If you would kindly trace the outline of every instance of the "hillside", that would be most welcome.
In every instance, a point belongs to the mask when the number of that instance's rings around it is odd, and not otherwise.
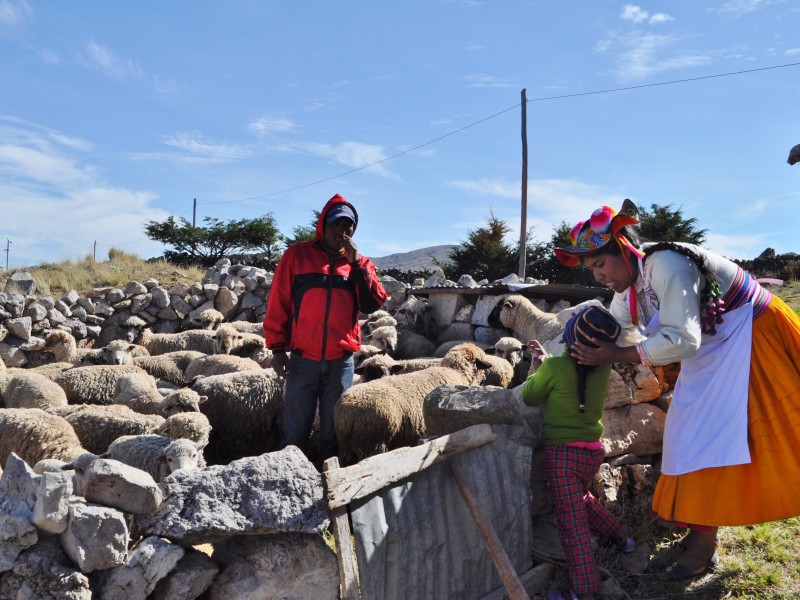
[[[458,246],[454,245],[440,245],[438,246],[429,247],[402,253],[397,253],[381,257],[371,257],[373,261],[378,269],[392,269],[411,270],[430,269],[435,266],[434,260],[441,262],[447,261],[450,251]]]

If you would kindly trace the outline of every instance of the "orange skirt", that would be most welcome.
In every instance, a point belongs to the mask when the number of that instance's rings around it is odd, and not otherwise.
[[[744,525],[786,519],[800,514],[800,386],[800,318],[778,297],[774,296],[765,312],[754,321],[750,370],[748,409],[748,440],[752,463],[741,465],[709,468],[676,476],[660,475],[652,504],[654,512],[665,521],[716,526]]]

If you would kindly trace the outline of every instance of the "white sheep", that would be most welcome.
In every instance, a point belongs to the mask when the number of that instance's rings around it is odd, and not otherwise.
[[[393,326],[387,325],[373,329],[369,338],[370,344],[375,346],[381,349],[390,355],[395,353],[398,342],[398,330]]]
[[[92,365],[94,366],[77,367],[63,371],[56,378],[56,383],[63,388],[70,404],[111,404],[117,379],[127,373],[146,373],[136,365]]]
[[[239,332],[244,333],[258,335],[265,338],[265,333],[263,327],[263,323],[257,323],[246,321],[237,320],[227,323]]]
[[[514,368],[522,359],[525,347],[521,341],[515,338],[506,336],[501,338],[495,343],[493,348],[495,356],[499,356],[509,362]]]
[[[396,327],[398,323],[395,318],[387,314],[375,320],[370,321],[366,321],[365,323],[370,333],[379,328],[385,326]]]
[[[182,350],[151,356],[138,357],[134,359],[134,364],[156,378],[179,386],[185,385],[187,382],[185,375],[186,370],[191,361],[200,357],[206,356],[209,354],[194,350]]]
[[[112,442],[102,457],[112,459],[149,473],[157,483],[178,470],[194,470],[198,468],[199,451],[195,443],[187,439],[172,439],[154,434],[123,436]]]
[[[154,433],[165,421],[164,417],[157,415],[147,415],[135,412],[126,406],[118,405],[101,405],[88,404],[54,408],[47,411],[64,418],[72,426],[82,445],[88,451],[95,454],[101,454],[106,451],[112,442],[122,436]]]
[[[145,347],[152,357],[171,352],[192,350],[210,354],[214,353],[214,331],[204,329],[183,331],[175,333],[153,333],[148,327],[134,328],[135,336],[132,341]]]
[[[206,447],[210,440],[211,425],[207,416],[199,412],[181,412],[169,416],[159,428],[154,431],[156,434],[173,439],[188,439],[194,442],[200,450]]]
[[[243,357],[247,357],[257,362],[264,368],[270,367],[272,363],[272,352],[266,348],[266,342],[263,335],[238,331],[232,324],[225,323],[216,332],[214,347],[215,347],[215,354],[228,354]]]
[[[483,351],[474,344],[464,343],[452,349],[442,360],[440,366],[368,382],[350,388],[343,393],[334,410],[334,422],[339,448],[340,459],[345,466],[364,458],[396,448],[418,444],[419,439],[426,435],[423,412],[423,402],[426,395],[435,388],[443,384],[475,385],[483,379],[483,371],[490,366]]]
[[[116,383],[112,400],[114,404],[125,406],[141,414],[156,415],[167,417],[174,414],[184,412],[199,412],[199,405],[207,399],[188,388],[180,388],[174,391],[164,394],[160,392],[153,377],[147,374],[132,373],[121,376]]]
[[[411,295],[397,309],[394,314],[397,324],[398,329],[403,329],[415,332],[424,335],[428,335],[431,327],[430,310],[430,305],[427,300]]]
[[[267,370],[230,373],[201,378],[192,384],[192,389],[209,399],[200,406],[202,413],[207,416],[212,427],[210,442],[204,453],[209,464],[226,464],[232,460],[248,456],[254,456],[279,449],[282,436],[283,398],[283,379],[276,377]]]
[[[451,341],[444,342],[437,347],[433,353],[432,356],[436,358],[441,358],[454,347],[468,341],[479,347],[486,352],[491,352],[493,347],[491,345],[480,342],[469,340],[449,340]]]
[[[70,424],[63,418],[35,408],[0,408],[0,466],[4,466],[12,451],[31,466],[44,459],[56,459],[68,462],[87,452]]]
[[[113,340],[103,348],[78,348],[76,339],[71,333],[61,330],[55,330],[47,336],[43,350],[52,354],[57,362],[68,362],[78,366],[86,366],[94,364],[131,364],[135,346],[123,340]]]
[[[185,378],[187,382],[192,382],[198,377],[203,377],[234,372],[262,370],[262,366],[257,362],[249,358],[226,354],[216,354],[218,355],[203,356],[196,358],[190,362],[185,371]]]
[[[200,313],[199,318],[201,329],[212,330],[216,330],[224,320],[223,314],[217,310],[212,308],[208,308]]]
[[[66,406],[68,402],[66,394],[58,384],[41,374],[32,371],[16,373],[9,378],[3,394],[6,408],[37,408],[46,409],[59,406]]]

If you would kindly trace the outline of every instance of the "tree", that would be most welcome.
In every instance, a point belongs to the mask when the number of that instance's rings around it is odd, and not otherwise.
[[[302,241],[310,241],[315,239],[316,233],[316,226],[320,217],[321,211],[312,210],[313,216],[312,220],[309,226],[297,226],[293,227],[291,237],[285,235],[281,236],[285,248],[286,248],[295,243]]]
[[[697,218],[683,218],[682,207],[672,211],[672,205],[662,206],[652,203],[649,211],[639,206],[640,222],[638,229],[639,234],[642,241],[662,242],[684,242],[701,245],[705,242],[705,236],[707,229],[698,230],[696,226]]]
[[[171,246],[175,249],[165,251],[164,256],[167,260],[181,264],[201,264],[205,266],[211,266],[224,256],[251,250],[260,250],[268,254],[268,259],[276,264],[279,258],[278,242],[279,234],[273,215],[269,213],[259,218],[223,221],[209,217],[204,218],[205,227],[192,226],[185,218],[169,216],[164,222],[147,221],[144,232],[151,239]]]
[[[505,243],[504,238],[511,230],[510,226],[491,212],[485,226],[469,231],[467,235],[467,240],[452,250],[449,255],[449,261],[441,265],[446,274],[449,278],[456,279],[464,274],[470,274],[475,280],[487,279],[491,281],[502,278],[517,271],[518,263],[518,258],[515,247]]]

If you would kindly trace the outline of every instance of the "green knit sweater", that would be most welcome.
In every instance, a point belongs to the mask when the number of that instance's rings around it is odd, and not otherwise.
[[[611,365],[599,365],[587,374],[585,392],[585,412],[580,414],[578,395],[578,378],[576,364],[566,351],[561,355],[546,358],[535,374],[531,375],[523,385],[522,392],[522,399],[527,405],[536,406],[544,403],[544,444],[560,444],[578,441],[591,442],[599,440],[603,433],[602,414],[611,369]]]

